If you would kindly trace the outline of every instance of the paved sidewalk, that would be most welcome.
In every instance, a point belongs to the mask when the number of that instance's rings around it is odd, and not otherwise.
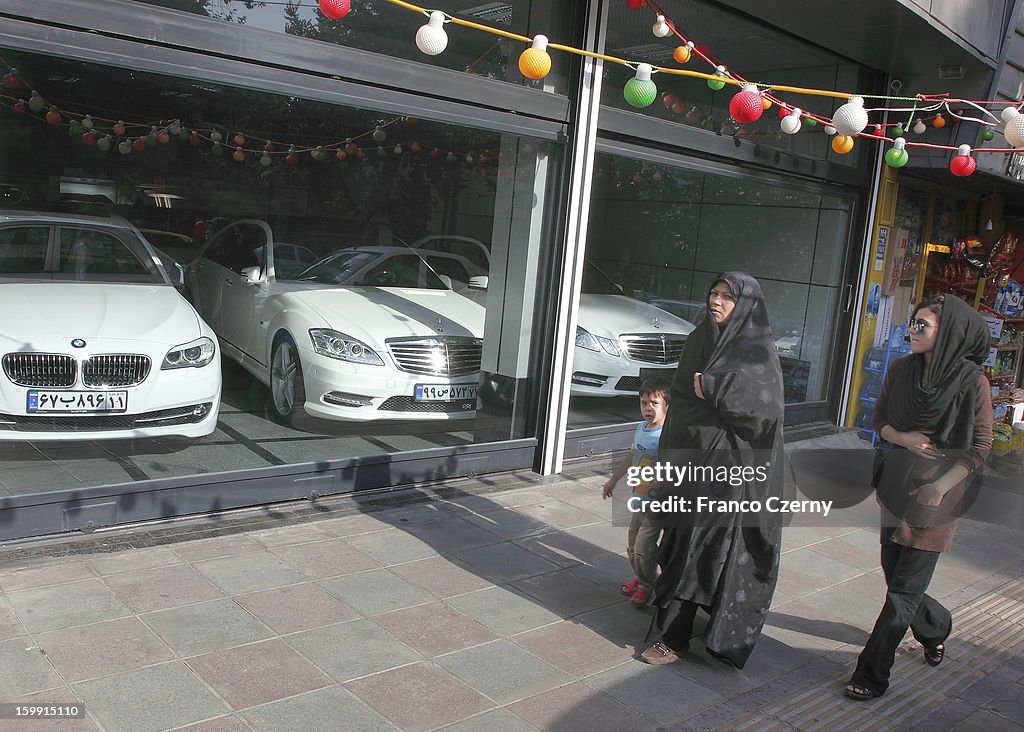
[[[1024,530],[965,519],[951,554],[941,558],[931,592],[957,611],[946,663],[928,668],[911,640],[899,655],[890,694],[866,704],[844,700],[840,690],[883,599],[884,585],[878,565],[877,510],[872,499],[785,531],[781,574],[770,620],[744,672],[731,671],[709,659],[696,640],[688,657],[669,667],[651,667],[633,660],[652,615],[632,608],[616,590],[631,575],[624,556],[625,528],[611,525],[612,501],[600,501],[600,488],[613,463],[609,458],[571,465],[557,480],[516,473],[362,499],[343,498],[172,524],[113,530],[79,538],[0,548],[0,701],[85,704],[85,720],[0,722],[3,730],[396,730],[705,730],[1019,730],[1024,722]],[[867,451],[850,450],[850,459],[860,465]]]

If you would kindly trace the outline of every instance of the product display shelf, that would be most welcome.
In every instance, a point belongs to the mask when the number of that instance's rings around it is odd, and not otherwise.
[[[892,362],[910,353],[910,346],[907,340],[907,326],[903,324],[892,328],[888,341],[884,347],[871,349],[866,355],[862,369],[869,374],[858,398],[861,404],[856,426],[860,427],[858,436],[876,446],[881,438],[873,429],[873,420],[874,406],[877,402],[882,382]]]

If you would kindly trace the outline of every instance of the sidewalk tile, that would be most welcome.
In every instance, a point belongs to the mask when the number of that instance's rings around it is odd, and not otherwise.
[[[630,604],[625,597],[622,602],[575,616],[573,621],[591,629],[596,633],[617,644],[628,649],[644,650],[640,646],[650,626],[652,615],[650,611],[638,609]]]
[[[366,616],[377,614],[436,600],[434,596],[422,589],[402,579],[387,569],[379,569],[342,577],[318,581],[321,587],[356,611]]]
[[[343,539],[334,538],[305,544],[274,547],[270,551],[304,576],[313,579],[322,579],[350,574],[366,570],[378,569],[382,566],[354,548]]]
[[[139,617],[177,653],[183,658],[224,649],[268,638],[273,634],[230,599],[221,599],[193,605],[148,613]]]
[[[1001,696],[986,705],[986,708],[1002,716],[1012,720],[1024,727],[1024,685],[1018,682],[1005,690]]]
[[[527,597],[509,587],[496,587],[448,599],[446,602],[460,612],[472,618],[501,636],[509,636],[560,620],[560,616],[552,612],[532,598]]]
[[[317,527],[328,536],[342,538],[358,535],[383,531],[390,528],[390,525],[381,519],[381,514],[367,514],[359,512],[335,518],[317,522]]]
[[[41,648],[35,646],[30,638],[17,638],[0,642],[0,700],[7,701],[34,692],[63,686],[64,682],[50,664]]]
[[[797,648],[823,648],[832,650],[846,643],[862,644],[867,638],[867,631],[851,624],[843,619],[805,601],[795,600],[773,607],[766,620],[765,631],[774,638]]]
[[[670,725],[694,715],[723,700],[723,695],[660,667],[654,666],[637,661],[631,661],[585,679],[586,685],[604,693],[661,725]]]
[[[226,715],[209,720],[181,728],[176,732],[250,732],[250,728],[239,718],[233,715]]]
[[[492,643],[464,650],[435,659],[436,663],[491,699],[500,704],[508,704],[571,682],[573,678],[524,649],[507,640],[498,640]]]
[[[129,730],[133,732],[156,732],[181,726],[220,715],[228,711],[225,706],[182,662],[178,661],[75,684],[72,688],[80,696],[89,711],[106,730]]]
[[[101,729],[87,713],[84,717],[72,719],[58,719],[26,718],[20,721],[9,719],[2,720],[4,732],[95,732]],[[82,708],[82,701],[67,685],[59,688],[25,695],[12,699],[4,699],[4,701],[27,705],[77,705]]]
[[[1022,724],[986,710],[979,710],[969,716],[954,728],[958,732],[1020,732]]]
[[[267,641],[207,654],[189,659],[186,664],[235,710],[256,706],[332,685],[331,679],[297,653],[281,639]]]
[[[580,527],[566,530],[566,534],[594,547],[594,551],[600,551],[613,554],[625,554],[627,530],[626,526],[616,526],[606,523],[598,523],[593,525]],[[589,556],[583,558],[588,559],[593,558]]]
[[[616,587],[601,586],[579,577],[572,568],[515,581],[509,584],[526,594],[539,600],[545,607],[568,617],[621,602],[623,598],[617,591]]]
[[[269,529],[253,532],[249,537],[269,549],[323,540],[331,537],[318,524],[305,522],[298,525]]]
[[[135,549],[107,554],[99,554],[88,557],[87,563],[95,573],[101,576],[124,572],[164,567],[182,563],[182,559],[170,549],[161,547],[155,548]]]
[[[493,583],[487,578],[483,577],[480,571],[453,557],[442,557],[438,556],[416,561],[392,567],[390,571],[408,581],[424,589],[439,598],[446,598],[490,587]]]
[[[234,597],[235,602],[278,634],[283,635],[355,619],[358,615],[345,604],[315,584],[303,583]]]
[[[20,621],[9,601],[2,595],[0,595],[0,641],[27,635],[28,631]]]
[[[192,563],[193,567],[228,594],[235,595],[304,582],[306,578],[268,551],[259,551],[238,556],[215,559]]]
[[[39,646],[53,665],[68,682],[75,682],[155,664],[174,658],[173,652],[137,618],[131,617],[69,629],[54,631],[39,635],[37,639]]]
[[[361,732],[391,732],[397,729],[393,725],[347,690],[337,686],[327,688],[247,710],[240,715],[258,732],[309,732],[313,730],[336,730],[343,729]]]
[[[457,678],[433,664],[421,663],[391,670],[381,674],[349,682],[345,687],[405,732],[423,732],[489,709],[495,705]]]
[[[535,728],[505,709],[495,709],[442,728],[439,732],[537,732]]]
[[[496,635],[487,628],[443,603],[436,602],[373,616],[372,621],[397,638],[427,657],[431,657],[448,653],[496,639]]]
[[[403,529],[428,545],[438,554],[447,555],[475,547],[484,546],[502,541],[502,537],[460,517],[451,517],[438,521],[411,525]]]
[[[571,505],[554,499],[549,499],[540,504],[524,506],[516,509],[522,515],[542,522],[554,529],[566,529],[597,524],[604,522],[593,514]]]
[[[246,534],[234,534],[230,535],[193,541],[184,541],[170,547],[177,555],[186,561],[192,562],[256,552],[265,549]]]
[[[506,508],[481,514],[473,514],[465,516],[465,521],[505,539],[515,539],[553,531],[553,527],[540,520],[523,515],[518,509]]]
[[[124,572],[119,574],[107,576],[104,581],[121,601],[138,614],[196,603],[224,597],[224,593],[189,565],[179,564],[167,567]]]
[[[129,609],[106,587],[97,578],[63,585],[55,585],[34,589],[28,589],[10,593],[8,599],[21,621],[31,633],[38,633],[123,617],[130,614]]]
[[[425,542],[413,536],[401,529],[392,528],[383,531],[346,537],[344,541],[382,566],[387,566],[421,559],[436,555],[436,551]]]
[[[422,660],[422,656],[406,645],[366,619],[359,619],[354,621],[308,631],[289,636],[284,639],[293,648],[336,680],[342,682]]]
[[[619,730],[623,732],[654,732],[656,725],[633,710],[608,696],[581,683],[576,683],[518,702],[508,707],[510,711],[538,729],[547,732],[591,732],[595,730]]]
[[[515,636],[515,643],[551,665],[577,677],[596,673],[630,660],[633,649],[626,649],[603,637],[589,628],[572,621],[564,621]]]
[[[459,559],[482,571],[497,583],[501,583],[557,570],[557,566],[508,541],[499,544],[467,550],[454,555]]]
[[[877,562],[870,566],[865,570],[844,561],[839,561],[814,550],[835,540],[830,539],[810,548],[793,550],[784,554],[780,564],[780,574],[790,570],[795,570],[803,575],[814,578],[815,582],[813,589],[818,589],[845,581],[878,567]]]
[[[84,561],[69,561],[48,562],[21,568],[9,568],[0,573],[0,591],[8,593],[24,589],[44,587],[92,578],[96,575]]]

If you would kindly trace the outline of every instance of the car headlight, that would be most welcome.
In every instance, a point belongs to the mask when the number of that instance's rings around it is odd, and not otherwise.
[[[213,360],[216,350],[214,342],[209,337],[202,337],[188,343],[176,346],[166,354],[161,366],[161,370],[201,367],[207,365]]]
[[[616,340],[594,335],[590,333],[581,327],[577,326],[575,345],[590,350],[597,352],[603,350],[609,354],[615,356],[621,356],[621,350]]]
[[[362,342],[347,335],[330,329],[310,329],[310,335],[314,351],[328,357],[350,362],[371,365],[384,365],[383,361],[372,349]]]
[[[575,346],[594,351],[600,351],[600,347],[596,338],[583,328],[577,326],[576,331]]]

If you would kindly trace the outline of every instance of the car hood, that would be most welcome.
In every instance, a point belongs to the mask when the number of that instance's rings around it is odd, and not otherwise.
[[[123,340],[176,344],[189,341],[200,335],[199,321],[192,307],[171,286],[131,285],[103,283],[75,283],[33,282],[0,284],[0,310],[4,315],[3,338],[16,344],[31,344],[49,338]]]
[[[614,338],[627,333],[669,333],[688,334],[696,327],[691,323],[670,313],[638,300],[619,295],[584,294],[581,295],[578,318],[578,325],[592,334]]]
[[[341,288],[310,288],[299,286],[289,289],[289,297],[297,299],[322,318],[327,326],[359,338],[380,342],[387,338],[427,335],[466,336],[481,338],[483,333],[484,307],[450,290],[363,287]]]

